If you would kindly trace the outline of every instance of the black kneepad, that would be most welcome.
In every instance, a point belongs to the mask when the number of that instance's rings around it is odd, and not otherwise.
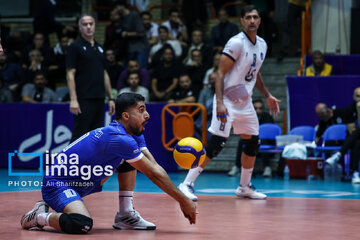
[[[224,146],[227,140],[227,138],[221,137],[216,135],[212,135],[208,144],[206,148],[206,152],[207,156],[211,159],[215,157],[220,153]]]
[[[117,169],[118,172],[129,172],[135,170],[135,168],[130,165],[130,164],[125,161],[125,162],[120,165]]]
[[[242,144],[244,145],[243,150],[244,153],[249,156],[256,156],[258,152],[260,145],[260,141],[258,136],[252,136],[251,139],[247,139],[241,140]]]
[[[63,213],[60,217],[59,220],[59,224],[61,228],[65,233],[74,234],[85,234],[89,232],[92,228],[93,224],[93,222],[92,218],[90,218],[84,215],[75,213],[67,214]]]

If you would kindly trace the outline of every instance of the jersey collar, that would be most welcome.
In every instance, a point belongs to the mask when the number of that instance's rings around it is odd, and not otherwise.
[[[247,32],[242,31],[244,34],[248,39],[255,47],[257,40],[258,39],[255,39],[255,43],[253,42],[252,41],[246,33]]]

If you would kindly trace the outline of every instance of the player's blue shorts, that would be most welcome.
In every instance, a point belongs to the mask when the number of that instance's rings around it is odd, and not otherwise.
[[[64,184],[58,185],[51,183],[58,183],[55,181],[44,181],[42,189],[42,196],[44,201],[53,209],[57,212],[62,212],[66,205],[74,201],[78,200],[83,201],[81,198],[91,193],[102,191],[102,187],[99,185],[92,187],[90,192],[88,187],[86,190],[89,190],[84,192],[85,189],[68,186]]]

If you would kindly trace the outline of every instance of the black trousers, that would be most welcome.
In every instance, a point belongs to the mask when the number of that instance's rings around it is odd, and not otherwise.
[[[104,99],[82,99],[78,101],[80,106],[81,114],[74,115],[74,126],[72,134],[71,142],[75,141],[76,139],[80,137],[84,134],[99,127],[103,127],[104,123],[104,114],[105,110]]]
[[[349,149],[351,150],[350,157],[350,167],[351,171],[359,171],[360,151],[360,129],[355,129],[357,130],[353,131],[351,135],[349,135],[343,144],[340,150],[341,155],[345,155]]]

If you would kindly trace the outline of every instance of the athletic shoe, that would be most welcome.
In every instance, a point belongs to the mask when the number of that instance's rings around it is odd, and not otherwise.
[[[49,206],[43,201],[39,201],[35,204],[34,208],[25,214],[23,216],[21,220],[21,225],[23,229],[34,230],[42,230],[43,226],[39,225],[37,221],[37,216],[41,213],[47,213],[49,210]]]
[[[238,176],[240,173],[240,168],[238,168],[235,164],[228,173],[228,176]]]
[[[332,156],[327,159],[326,160],[327,163],[331,165],[333,165],[339,161],[341,157],[341,153],[339,152],[336,153],[332,155]]]
[[[266,166],[263,173],[263,177],[272,177],[272,170],[270,166]]]
[[[197,201],[198,200],[197,196],[196,196],[192,193],[194,193],[193,185],[191,184],[181,183],[178,187],[181,192],[187,197],[193,201]]]
[[[235,192],[236,196],[238,197],[254,199],[265,199],[268,197],[264,194],[256,191],[254,186],[250,183],[249,185],[245,186],[243,186],[239,185]]]
[[[352,181],[352,183],[357,184],[359,184],[360,182],[359,172],[355,171],[353,174]]]
[[[123,230],[154,230],[156,229],[156,225],[143,219],[137,211],[134,210],[126,213],[123,213],[117,212],[115,216],[114,225],[113,223],[113,228]]]

